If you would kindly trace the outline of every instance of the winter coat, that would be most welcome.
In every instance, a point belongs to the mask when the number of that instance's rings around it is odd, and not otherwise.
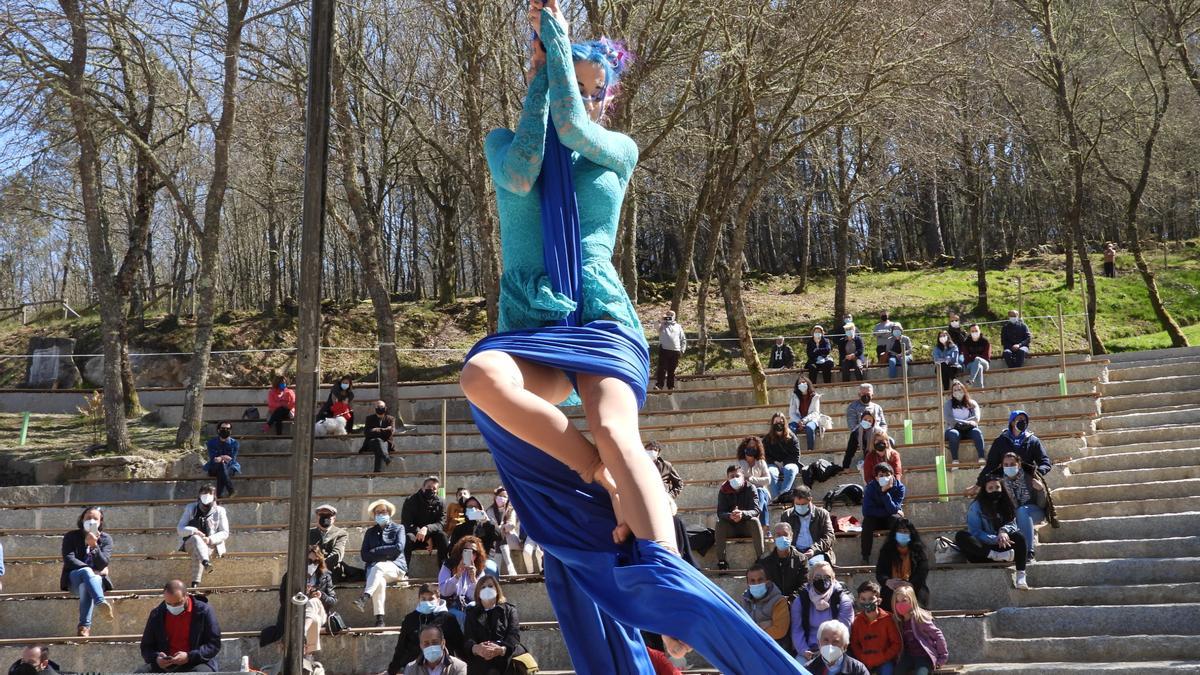
[[[319,545],[324,556],[327,567],[333,569],[341,565],[345,560],[345,552],[348,540],[348,533],[345,529],[333,525],[323,532],[318,528],[311,528],[309,532],[308,545]]]
[[[405,526],[390,521],[386,527],[382,527],[377,524],[371,527],[364,532],[360,551],[360,555],[368,571],[377,563],[388,561],[393,562],[402,572],[407,573],[407,564],[405,560],[404,553],[406,543]]]
[[[1023,347],[1028,348],[1031,342],[1032,336],[1028,326],[1021,321],[1015,323],[1011,322],[1005,322],[1002,327],[1000,340],[1002,350],[1010,350],[1014,344]]]
[[[948,648],[943,633],[931,620],[930,622],[913,622],[913,633],[918,643],[936,669],[944,665],[948,659]],[[902,639],[905,637],[903,627],[900,631]]]
[[[889,518],[902,510],[906,489],[903,483],[898,479],[894,478],[892,484],[886,492],[882,490],[877,480],[872,480],[867,483],[864,489],[864,498],[862,509],[864,517]]]
[[[767,582],[767,594],[761,599],[755,599],[747,588],[739,599],[739,603],[753,621],[786,650],[790,645],[790,613],[788,600],[773,583]]]
[[[216,615],[211,606],[194,596],[187,596],[192,605],[192,614],[189,635],[189,648],[186,666],[190,669],[201,663],[205,664],[215,672],[220,672],[215,659],[221,650],[221,632]],[[146,623],[140,645],[141,654],[145,663],[152,665],[156,663],[157,653],[169,651],[169,642],[165,625],[165,618],[168,614],[165,602],[160,602],[150,613]]]
[[[866,614],[861,612],[856,615],[851,628],[851,637],[849,653],[869,669],[875,668],[898,659],[903,647],[901,636],[892,615],[880,607],[878,611],[878,617],[873,621],[867,618]]]
[[[832,343],[828,338],[822,335],[820,340],[810,338],[806,340],[806,352],[807,358],[806,363],[806,367],[816,364],[819,358],[830,360],[832,349]]]
[[[766,460],[769,464],[793,464],[800,465],[801,450],[798,437],[794,434],[789,433],[782,436],[766,435],[761,438],[765,450]]]
[[[768,364],[768,368],[776,369],[783,368],[793,368],[795,359],[793,351],[790,346],[785,344],[773,346]]]
[[[684,486],[683,480],[680,475],[671,463],[660,456],[654,460],[655,465],[659,472],[665,487],[668,493],[672,498],[676,498],[681,492]]]
[[[968,364],[976,358],[980,358],[990,361],[991,357],[990,344],[985,336],[981,334],[979,340],[973,340],[968,337],[960,346],[960,350],[962,351],[964,364]]]
[[[977,478],[976,484],[982,487],[987,476],[999,472],[1004,455],[1010,452],[1016,453],[1023,463],[1032,464],[1040,475],[1045,476],[1052,468],[1052,463],[1038,437],[1027,430],[1018,436],[1013,435],[1011,430],[1013,422],[1019,415],[1024,415],[1033,423],[1024,410],[1012,410],[1010,414],[1007,428],[994,441],[989,450],[984,467]]]
[[[232,437],[224,441],[218,437],[209,440],[206,445],[208,460],[203,467],[206,473],[217,465],[216,458],[220,456],[229,456],[233,459],[227,463],[230,470],[235,473],[240,473],[241,469],[240,464],[237,459],[240,447],[239,441]]]
[[[405,500],[401,510],[401,522],[410,535],[423,526],[430,531],[437,532],[443,531],[443,523],[446,517],[446,512],[444,502],[436,496],[426,497],[423,491],[419,491]]]
[[[773,587],[786,597],[793,597],[803,586],[807,580],[807,562],[801,553],[793,546],[789,546],[787,557],[779,557],[776,552],[768,553],[758,560],[758,564],[762,565],[766,576],[772,583]]]
[[[865,484],[873,482],[875,466],[882,461],[888,464],[893,469],[894,475],[897,479],[901,479],[903,475],[903,468],[901,456],[899,452],[893,448],[889,448],[886,452],[883,458],[872,448],[864,448],[864,454],[863,475]]]
[[[213,503],[210,507],[208,513],[203,517],[206,522],[210,544],[216,548],[217,554],[223,556],[226,550],[225,543],[230,534],[230,526],[226,510],[223,506]],[[186,506],[177,525],[177,533],[181,540],[180,550],[183,550],[183,546],[190,537],[198,533],[202,533],[200,529],[191,524],[199,517],[199,510],[201,505],[197,500]]]
[[[395,418],[388,414],[380,415],[373,413],[367,416],[363,427],[364,433],[364,442],[359,452],[369,452],[373,450],[367,447],[370,440],[379,440],[384,443],[389,454],[394,451],[392,439],[395,428]]]
[[[717,504],[718,519],[725,521],[731,521],[731,514],[735,508],[740,510],[743,515],[743,523],[747,520],[753,520],[759,517],[759,512],[757,498],[757,491],[748,483],[743,484],[742,488],[736,491],[732,489],[727,481],[721,485],[718,493]]]
[[[91,567],[97,574],[101,574],[108,569],[112,552],[113,540],[111,536],[104,532],[98,533],[98,539],[96,549],[92,556],[90,563],[85,562],[88,554],[85,534],[82,529],[75,529],[64,534],[61,549],[63,564],[60,576],[60,590],[65,591],[70,590],[69,576],[71,572],[86,567]],[[114,589],[109,576],[105,574],[102,578],[103,587],[106,592]]]
[[[969,406],[964,405],[955,406],[956,401],[951,397],[945,401],[942,409],[944,426],[946,430],[953,429],[959,424],[968,424],[978,428],[981,418],[981,409],[977,401],[972,399]],[[968,416],[965,419],[959,420],[954,415],[955,410],[961,410],[965,408],[969,412]]]
[[[429,614],[422,614],[414,610],[405,616],[401,625],[393,656],[387,670],[389,675],[397,675],[403,672],[406,665],[423,656],[419,637],[421,631],[430,626],[437,626],[442,630],[448,653],[461,659],[465,654],[463,647],[464,636],[455,616],[447,611],[444,605],[439,603],[439,609]]]
[[[858,399],[855,399],[848,404],[846,414],[848,430],[860,429],[859,423],[864,413],[869,412],[875,417],[875,426],[885,429],[887,428],[887,422],[882,407],[873,401],[865,404]]]
[[[810,503],[810,512],[809,533],[813,540],[812,550],[824,555],[831,564],[836,564],[835,547],[835,533],[830,512],[825,509]],[[795,510],[794,506],[782,512],[781,521],[786,522],[791,526],[793,533],[793,543],[800,530],[802,517]],[[806,568],[803,573],[807,575]]]
[[[860,366],[865,366],[867,356],[864,351],[864,344],[862,338],[856,335],[852,338],[848,337],[842,339],[839,343],[840,364],[846,364],[848,356],[853,355],[857,356],[856,363]]]
[[[866,666],[857,660],[850,656],[844,654],[838,675],[871,675]],[[822,657],[818,654],[815,658],[805,664],[805,669],[812,675],[827,675],[829,671],[829,666],[824,661]]]
[[[487,670],[495,669],[501,673],[506,673],[514,657],[527,653],[520,640],[520,622],[516,606],[506,602],[499,602],[490,610],[485,610],[479,603],[467,609],[464,630],[463,651],[469,656],[467,660],[470,670],[474,671],[482,660],[472,653],[474,646],[484,642],[491,642],[506,647],[505,654],[490,661],[486,662]]]
[[[296,402],[296,394],[294,390],[288,388],[282,389],[276,386],[268,391],[267,401],[268,413],[268,418],[278,408],[285,407],[294,413]]]
[[[791,604],[791,634],[793,646],[799,654],[807,650],[816,651],[819,639],[818,630],[822,622],[835,619],[840,621],[849,628],[853,621],[853,592],[845,587],[839,582],[834,582],[828,610],[817,610],[808,595],[808,585],[800,589]]]

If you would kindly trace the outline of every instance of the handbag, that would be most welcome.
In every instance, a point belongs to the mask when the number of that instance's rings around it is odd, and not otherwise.
[[[327,621],[327,625],[330,635],[338,635],[350,629],[345,620],[336,612],[332,612],[328,614]]]
[[[934,543],[934,552],[935,564],[939,565],[965,563],[967,560],[955,543],[948,538],[943,536],[936,539]]]
[[[513,658],[510,664],[507,675],[532,675],[539,672],[539,666],[532,654],[527,652]]]

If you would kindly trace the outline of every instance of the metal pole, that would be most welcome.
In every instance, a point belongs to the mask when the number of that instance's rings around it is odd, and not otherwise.
[[[1060,364],[1061,368],[1060,375],[1060,395],[1067,396],[1067,383],[1066,379],[1067,367],[1065,352],[1064,323],[1064,319],[1061,300],[1057,302],[1058,324],[1058,330],[1060,353]]]
[[[297,398],[292,450],[294,461],[291,479],[287,569],[288,573],[287,598],[293,598],[306,587],[307,543],[312,482],[314,416],[319,380],[320,359],[322,258],[330,113],[330,71],[335,1],[331,0],[312,0],[310,20],[311,28],[309,47],[301,248],[301,269],[297,353]],[[304,606],[288,602],[286,606],[286,675],[303,675]]]
[[[908,361],[908,355],[903,342],[903,335],[897,340],[900,347],[900,356],[905,403],[905,416],[903,429],[905,445],[911,445],[913,441],[912,419],[910,405],[908,369],[907,365]]]

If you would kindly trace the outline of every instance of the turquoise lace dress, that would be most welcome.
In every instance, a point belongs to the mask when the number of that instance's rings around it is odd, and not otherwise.
[[[496,185],[503,267],[498,324],[499,331],[542,327],[564,318],[575,309],[574,301],[554,291],[544,271],[540,197],[538,179],[542,166],[547,120],[552,119],[561,142],[572,151],[571,164],[579,211],[582,259],[581,319],[584,324],[604,318],[626,325],[642,336],[643,329],[632,304],[611,261],[622,201],[639,154],[635,141],[623,134],[607,130],[589,118],[578,89],[569,42],[561,27],[543,10],[542,37],[547,53],[547,62],[531,82],[516,130],[498,129],[489,134],[484,144],[490,171]]]

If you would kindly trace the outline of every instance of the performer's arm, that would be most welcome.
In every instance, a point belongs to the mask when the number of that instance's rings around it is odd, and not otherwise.
[[[515,132],[502,128],[491,131],[485,141],[485,151],[493,180],[498,187],[516,194],[528,194],[540,174],[545,148],[548,80],[546,68],[542,67],[530,83],[522,113]]]

